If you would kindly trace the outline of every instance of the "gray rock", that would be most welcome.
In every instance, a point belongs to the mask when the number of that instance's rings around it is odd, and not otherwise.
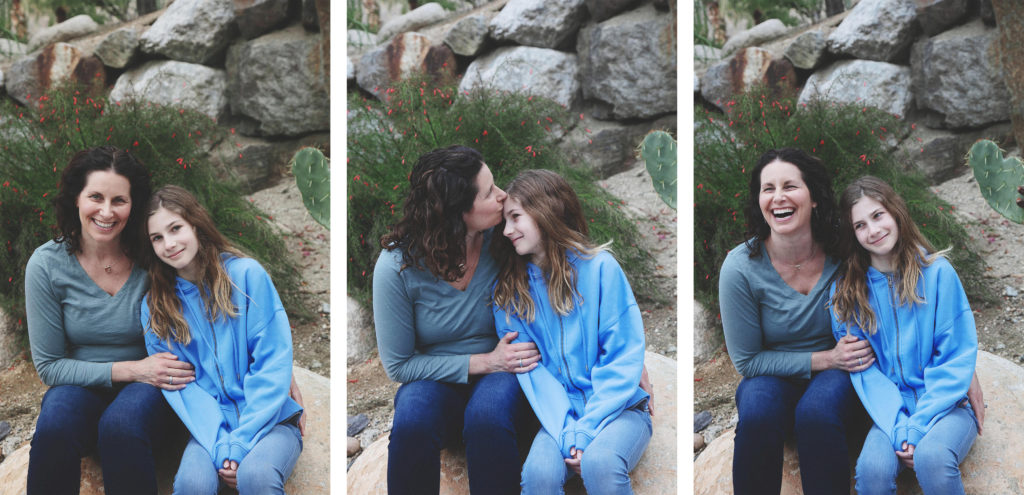
[[[712,415],[710,411],[702,411],[694,416],[694,432],[696,433],[701,431],[707,427],[711,423],[712,419]]]
[[[925,35],[930,36],[940,33],[964,19],[968,12],[968,0],[916,0],[918,21]]]
[[[703,448],[706,444],[704,437],[698,433],[694,433],[693,451],[696,452]]]
[[[700,363],[705,361],[714,355],[722,345],[725,337],[714,323],[711,314],[698,302],[694,300],[693,333],[694,357],[695,363]]]
[[[827,51],[825,35],[819,30],[815,30],[806,32],[798,36],[786,49],[784,55],[797,69],[814,69],[822,60]]]
[[[219,56],[228,45],[236,25],[232,0],[175,0],[140,38],[140,48],[145,53],[162,55],[173,60],[202,64],[210,62]]]
[[[586,114],[583,121],[559,144],[566,152],[574,166],[591,170],[597,177],[606,178],[631,166],[636,161],[636,149],[643,137],[652,130],[676,129],[676,115],[671,115],[657,120],[631,124],[624,124],[619,122],[598,120]]]
[[[583,21],[587,12],[584,0],[564,0],[556,2],[545,0],[510,0],[504,7],[490,22],[491,37],[500,41],[510,41],[521,45],[545,48],[556,48],[576,33]]]
[[[15,61],[5,73],[4,83],[8,95],[23,105],[29,106],[53,86],[65,81],[73,81],[97,88],[106,86],[104,66],[95,56],[88,56],[75,46],[61,42],[46,45],[43,49]]]
[[[0,421],[0,442],[9,435],[11,431],[11,425],[6,421]]]
[[[0,308],[0,368],[6,368],[12,363],[14,359],[21,350],[20,335],[14,321],[6,315],[4,311]]]
[[[361,451],[361,445],[359,439],[352,437],[347,437],[347,457],[350,457]]]
[[[259,135],[293,136],[330,129],[328,87],[329,83],[325,68],[326,60],[321,35],[308,33],[299,24],[250,40],[232,45],[228,51],[226,66],[228,74],[228,93],[232,112],[260,121]]]
[[[346,56],[346,78],[349,83],[354,83],[356,78],[356,67],[351,58]]]
[[[658,11],[650,5],[645,6],[600,23],[590,25],[580,30],[577,43],[584,98],[603,101],[611,105],[613,116],[618,119],[637,118],[648,118],[676,111],[677,89],[677,56],[674,18],[670,13]]]
[[[694,46],[694,62],[697,67],[705,67],[718,62],[723,58],[724,54],[720,48],[699,44]]]
[[[454,75],[455,67],[455,59],[452,50],[443,44],[434,45],[430,38],[419,33],[407,32],[396,36],[389,42],[363,54],[356,67],[356,80],[360,87],[380,98],[391,84],[413,73],[424,72],[430,74],[448,73]]]
[[[979,0],[979,15],[985,24],[989,26],[996,26],[995,18],[995,14],[992,5],[992,0]]]
[[[779,37],[787,31],[785,24],[780,19],[769,19],[745,31],[737,33],[728,39],[722,48],[723,52],[728,55],[740,49],[761,44]]]
[[[979,19],[970,23],[916,43],[912,49],[911,60],[914,93],[918,107],[934,111],[944,116],[942,123],[944,127],[976,127],[994,122],[1010,120],[1010,95],[1003,81],[1001,65],[995,53],[999,35],[997,29],[987,28]]]
[[[586,5],[592,19],[596,22],[601,22],[610,18],[618,14],[633,8],[641,4],[642,0],[586,0]]]
[[[397,34],[416,30],[420,28],[443,20],[448,14],[441,5],[437,3],[427,3],[405,14],[384,23],[377,33],[381,40],[385,40]]]
[[[236,20],[241,36],[247,39],[252,39],[267,33],[274,29],[282,26],[288,22],[288,14],[289,0],[233,0]],[[315,6],[313,12],[315,13]]]
[[[361,54],[379,44],[380,39],[376,34],[365,31],[350,29],[347,33],[348,49],[349,55]]]
[[[281,176],[283,167],[302,146],[315,146],[319,143],[329,142],[329,136],[325,134],[311,134],[298,139],[281,139],[267,140],[243,135],[238,133],[218,144],[210,153],[211,161],[218,179],[236,185],[242,194],[250,194],[271,186]]]
[[[28,43],[28,51],[31,52],[53,43],[66,41],[85,36],[95,32],[99,29],[99,25],[88,16],[83,14],[70,18],[63,22],[43,29],[39,31],[31,37]]]
[[[227,91],[227,76],[225,71],[201,65],[175,61],[152,61],[122,74],[116,82],[110,96],[111,101],[137,100],[165,106],[178,107],[198,111],[216,119],[222,117],[228,106]]]
[[[487,14],[476,14],[461,19],[455,23],[445,36],[444,42],[456,55],[465,56],[476,56],[484,45],[487,39],[489,22]]]
[[[347,301],[347,324],[346,328],[347,356],[347,365],[353,365],[363,361],[370,357],[376,349],[376,339],[372,314],[353,298],[349,297]]]
[[[20,58],[28,52],[28,45],[14,40],[6,39],[0,39],[0,61],[7,61]]]
[[[138,50],[139,44],[139,29],[134,26],[127,26],[112,32],[105,37],[95,49],[94,53],[106,66],[119,69],[127,67],[133,60]]]
[[[910,68],[872,60],[847,60],[835,63],[811,75],[799,97],[798,103],[802,105],[814,100],[827,98],[831,102],[846,104],[853,104],[876,108],[900,117],[906,116],[912,102]]]
[[[301,22],[306,30],[313,32],[320,31],[319,20],[319,15],[317,9],[317,0],[302,0]]]
[[[913,0],[861,0],[850,12],[828,38],[827,42],[829,50],[834,53],[860,59],[883,61],[890,61],[897,57],[912,42],[916,26],[916,9]]]
[[[956,132],[932,129],[921,125],[916,125],[909,138],[904,140],[901,147],[909,161],[928,178],[932,184],[939,184],[965,172],[964,158],[973,143],[979,139],[990,139],[1002,144],[1012,138],[1012,126],[1008,123],[1001,123],[986,128],[970,132]]]
[[[1020,294],[1019,293],[1017,289],[1011,286],[1004,286],[1004,288],[1003,295],[1009,297],[1016,297]]]
[[[754,86],[763,85],[774,87],[780,85],[792,86],[796,78],[792,64],[784,58],[774,58],[772,53],[761,48],[749,47],[740,50],[730,57],[717,63],[707,70],[700,80],[700,90],[703,97],[709,102],[726,112],[728,102],[737,95],[747,91]]]
[[[348,415],[347,420],[347,436],[354,437],[364,430],[369,423],[369,418],[364,414],[361,413],[356,415]]]
[[[546,98],[568,107],[573,107],[580,95],[579,66],[577,55],[544,48],[518,46],[500,48],[489,54],[474,60],[467,69],[459,87],[459,94],[479,87],[496,90],[529,94]]]

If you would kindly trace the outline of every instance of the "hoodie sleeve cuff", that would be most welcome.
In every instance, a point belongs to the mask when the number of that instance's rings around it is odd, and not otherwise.
[[[918,445],[924,435],[924,433],[916,429],[909,429],[908,431],[907,440],[908,444],[914,445]]]
[[[585,451],[593,439],[585,433],[577,431],[575,437],[575,447],[577,450],[581,450]]]
[[[909,444],[908,437],[908,428],[904,426],[896,427],[894,434],[894,444],[893,446],[895,450],[902,450],[902,445],[906,440]]]
[[[241,463],[242,461],[248,453],[248,450],[238,444],[231,444],[228,458],[233,461]]]

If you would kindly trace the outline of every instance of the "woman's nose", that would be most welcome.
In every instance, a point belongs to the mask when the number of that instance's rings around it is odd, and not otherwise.
[[[507,193],[502,190],[496,186],[495,186],[497,190],[497,198],[498,202],[503,202],[507,197]]]

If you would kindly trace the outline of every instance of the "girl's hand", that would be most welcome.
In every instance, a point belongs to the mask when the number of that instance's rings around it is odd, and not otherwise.
[[[237,475],[238,463],[234,461],[225,460],[223,464],[223,468],[218,470],[218,475],[224,483],[233,489],[237,489]]]
[[[575,472],[576,474],[581,476],[581,462],[583,451],[579,450],[574,447],[571,447],[570,452],[571,457],[564,460],[565,464]]]
[[[160,352],[144,359],[133,363],[132,381],[147,383],[164,390],[174,391],[183,389],[189,383],[195,381],[195,374],[192,364],[178,360],[177,356],[169,352]]]
[[[646,365],[644,365],[639,383],[639,387],[643,390],[648,393],[649,397],[647,406],[649,415],[652,417],[654,416],[654,409],[653,402],[654,400],[653,385],[650,381]]]
[[[986,406],[983,399],[983,393],[975,371],[970,386],[967,392],[967,398],[974,412],[977,422],[978,436],[982,435],[983,424],[986,411]]]
[[[491,372],[505,371],[515,373],[525,373],[535,369],[541,357],[536,344],[531,342],[523,343],[511,343],[518,336],[518,332],[509,332],[503,336],[495,348],[489,355],[491,363]]]
[[[895,453],[899,459],[902,464],[909,468],[914,469],[914,462],[913,457],[915,449],[915,445],[911,445],[904,441],[902,445],[903,449],[902,451],[896,451]]]
[[[292,378],[289,390],[289,395],[298,405],[304,409],[299,417],[298,426],[300,432],[300,436],[304,436],[305,430],[306,414],[301,393],[293,375]]]
[[[872,348],[867,340],[863,340],[851,335],[846,335],[839,340],[831,352],[831,368],[843,370],[851,373],[863,371],[873,364],[875,360],[875,356]]]

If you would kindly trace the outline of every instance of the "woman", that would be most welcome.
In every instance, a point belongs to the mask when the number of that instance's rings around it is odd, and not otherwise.
[[[438,492],[441,449],[461,437],[465,444],[471,493],[518,493],[520,468],[517,434],[532,417],[514,374],[535,369],[540,356],[534,344],[510,342],[517,336],[514,332],[498,341],[489,304],[498,266],[489,253],[493,227],[499,223],[506,194],[494,184],[493,176],[479,152],[470,148],[455,146],[422,154],[410,175],[410,191],[400,220],[381,240],[383,250],[375,266],[373,285],[373,308],[380,359],[390,379],[403,383],[395,397],[395,415],[389,442],[388,491],[392,494]]]
[[[963,461],[977,436],[976,419],[965,397],[974,372],[978,347],[974,318],[958,276],[944,255],[945,251],[936,251],[915,225],[902,198],[885,181],[869,176],[855,180],[842,194],[840,204],[843,217],[841,248],[845,259],[842,276],[832,285],[832,329],[837,339],[851,334],[869,341],[878,354],[878,364],[851,376],[855,389],[874,422],[856,464],[856,490],[861,494],[896,493],[896,475],[905,467],[913,468],[925,494],[964,493],[959,464]]]
[[[141,300],[147,287],[146,273],[136,262],[140,253],[138,238],[150,192],[148,172],[129,152],[106,146],[76,152],[63,172],[55,202],[60,236],[35,250],[26,268],[26,312],[31,351],[38,375],[50,388],[44,396],[31,447],[28,474],[28,494],[78,493],[80,474],[80,458],[94,451],[99,452],[106,494],[157,492],[153,453],[174,419],[159,390],[179,390],[195,379],[192,367],[166,352],[147,357],[139,317]]]
[[[287,396],[292,369],[291,331],[284,308],[269,275],[258,262],[241,254],[217,229],[211,216],[188,191],[176,186],[166,186],[155,193],[148,206],[147,235],[152,245],[151,258],[147,261],[152,287],[143,302],[141,318],[148,350],[152,353],[170,352],[199,369],[198,380],[179,391],[163,393],[191,434],[174,481],[174,493],[216,495],[221,481],[243,493],[284,493],[283,488],[301,452],[302,442],[298,422],[303,408]]]

